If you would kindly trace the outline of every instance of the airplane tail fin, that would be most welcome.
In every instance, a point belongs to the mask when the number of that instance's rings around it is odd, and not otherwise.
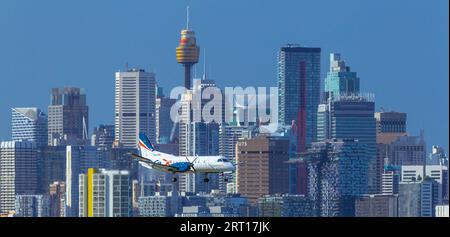
[[[139,146],[138,144],[139,150],[142,156],[145,156],[150,153],[154,151],[155,151],[155,149],[146,135],[142,133],[140,133],[139,136]]]

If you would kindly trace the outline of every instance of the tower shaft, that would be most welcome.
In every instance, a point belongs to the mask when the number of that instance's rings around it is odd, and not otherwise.
[[[185,63],[184,66],[185,71],[184,72],[184,84],[185,88],[189,90],[191,86],[191,69],[193,64],[189,63]]]

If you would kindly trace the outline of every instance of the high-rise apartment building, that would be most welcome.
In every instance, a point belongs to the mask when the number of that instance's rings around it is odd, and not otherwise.
[[[147,135],[152,143],[156,143],[155,106],[156,96],[155,81],[155,74],[150,72],[146,72],[142,69],[130,69],[125,72],[116,72],[115,77],[115,145],[130,148],[137,148],[139,137],[139,133],[143,133]]]
[[[88,107],[86,101],[86,94],[81,88],[66,87],[64,88],[52,88],[51,103],[48,107],[48,145],[78,145],[85,144],[88,138],[89,124]]]
[[[5,141],[0,143],[0,213],[7,213],[15,210],[15,195],[36,194],[38,183],[38,165],[37,148],[36,143],[25,141]]]
[[[99,170],[89,168],[86,174],[79,174],[79,217],[130,217],[132,213],[132,206],[131,183],[130,177],[128,171],[110,170],[101,169]]]
[[[47,117],[40,109],[36,108],[12,108],[12,118],[11,122],[12,134],[12,141],[23,141],[28,140],[36,143],[37,147],[42,147],[47,145],[48,141],[47,121]]]
[[[132,213],[131,196],[131,179],[128,171],[118,170],[110,170],[89,168],[86,174],[79,174],[79,190],[80,188],[79,205],[80,209],[79,214],[80,217],[130,217]]]
[[[326,141],[312,143],[311,147],[303,157],[308,166],[308,197],[314,201],[314,211],[316,216],[322,216],[326,217],[335,216],[354,216],[354,206],[355,198],[367,193],[368,187],[368,169],[370,158],[367,153],[366,144],[360,142],[356,140],[324,140]]]

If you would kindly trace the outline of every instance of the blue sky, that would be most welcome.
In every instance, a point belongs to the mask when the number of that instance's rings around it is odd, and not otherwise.
[[[408,129],[411,134],[419,134],[420,129],[424,129],[428,145],[437,144],[448,148],[449,138],[449,66],[448,0],[400,0],[396,1],[324,0],[245,0],[214,1],[210,0],[115,0],[93,1],[83,0],[71,1],[49,0],[1,0],[0,7],[0,139],[10,139],[10,107],[35,106],[47,109],[51,87],[75,86],[85,88],[90,109],[90,129],[100,123],[113,123],[114,89],[114,72],[125,67],[127,61],[130,66],[139,67],[156,72],[158,82],[167,92],[174,86],[181,85],[183,80],[182,67],[176,63],[175,53],[180,31],[185,26],[185,6],[191,5],[191,27],[196,31],[198,44],[207,51],[208,73],[220,86],[276,86],[276,56],[278,48],[287,42],[322,48],[322,79],[328,69],[328,55],[332,52],[340,52],[351,68],[360,75],[362,91],[376,93],[376,108],[408,112]],[[197,66],[197,72],[201,73],[202,66]]]

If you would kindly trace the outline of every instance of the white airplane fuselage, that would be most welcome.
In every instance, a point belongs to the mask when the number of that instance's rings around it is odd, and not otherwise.
[[[158,163],[165,166],[170,166],[179,163],[188,162],[192,162],[193,166],[193,170],[187,170],[184,172],[193,172],[194,169],[198,173],[218,173],[231,172],[235,170],[234,165],[230,162],[223,156],[194,156],[182,157],[164,153],[156,151],[141,151],[142,157],[148,159],[153,162]],[[159,170],[167,173],[167,169],[164,169],[156,167],[151,167],[155,169]],[[149,167],[149,165],[142,162],[140,163],[144,166]]]

